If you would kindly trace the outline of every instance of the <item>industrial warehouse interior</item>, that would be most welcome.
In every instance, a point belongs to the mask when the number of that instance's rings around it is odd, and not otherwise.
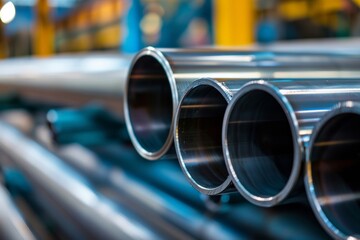
[[[360,240],[360,0],[0,0],[0,240],[168,240],[260,240],[264,239],[283,240]]]

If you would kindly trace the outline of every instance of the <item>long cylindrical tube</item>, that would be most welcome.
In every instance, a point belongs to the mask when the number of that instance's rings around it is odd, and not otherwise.
[[[296,200],[304,190],[300,179],[303,163],[305,156],[304,149],[314,126],[322,115],[328,111],[334,105],[340,101],[360,99],[360,82],[356,80],[310,80],[292,81],[282,80],[269,82],[261,81],[251,82],[242,87],[234,96],[226,111],[223,124],[223,143],[226,165],[236,187],[243,196],[253,203],[262,206],[273,206],[282,202]]]
[[[360,143],[360,104],[352,102],[345,102],[339,104],[324,116],[316,126],[310,140],[306,161],[306,176],[305,180],[308,197],[314,212],[320,222],[330,235],[337,239],[360,239],[360,189],[359,185],[360,177],[359,173],[360,167],[359,155]]]
[[[54,200],[63,207],[71,216],[84,224],[83,227],[87,229],[87,234],[95,239],[162,239],[166,237],[165,233],[155,228],[150,229],[148,225],[140,218],[121,206],[114,203],[107,198],[92,189],[91,185],[83,176],[67,165],[61,159],[15,129],[1,121],[0,128],[2,133],[0,137],[0,151],[8,155],[23,172],[31,183],[38,186],[50,200],[51,204]]]
[[[174,118],[179,100],[190,83],[199,78],[228,79],[244,79],[242,80],[277,78],[297,79],[302,78],[324,78],[359,77],[358,69],[360,58],[347,54],[339,54],[283,53],[238,51],[210,49],[160,50],[149,47],[139,52],[135,57],[131,65],[125,89],[124,111],[126,123],[133,144],[141,156],[151,160],[158,159],[165,155],[172,147],[173,140]],[[173,155],[170,151],[169,156]]]
[[[222,84],[211,79],[199,79],[191,84],[181,100],[178,107],[175,118],[174,139],[176,151],[180,165],[186,177],[193,187],[204,194],[213,195],[229,192],[234,192],[236,190],[227,171],[223,155],[221,139],[221,134],[223,118],[228,103],[231,99],[232,94],[229,89]]]
[[[7,190],[0,184],[0,235],[2,239],[15,240],[35,240],[36,238],[28,227],[16,206],[13,202]]]
[[[119,117],[123,118],[123,90],[127,72],[131,61],[131,57],[118,54],[103,54],[88,54],[60,55],[55,57],[45,58],[17,58],[0,61],[0,92],[16,92],[28,100],[32,100],[43,103],[53,103],[72,106],[81,106],[91,102],[97,102],[104,105],[116,113]]]

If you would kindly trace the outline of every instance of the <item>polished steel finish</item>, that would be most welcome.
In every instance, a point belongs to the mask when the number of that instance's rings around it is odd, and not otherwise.
[[[35,240],[36,238],[28,227],[16,206],[11,198],[11,197],[5,187],[1,185],[0,188],[0,235],[1,239],[14,240]]]
[[[306,176],[305,181],[308,198],[317,218],[328,233],[333,237],[337,239],[360,239],[360,184],[359,186],[360,178],[359,172],[360,168],[359,154],[360,150],[360,104],[351,101],[339,104],[326,114],[316,126],[310,141],[306,159]]]
[[[33,57],[23,58],[17,58],[0,61],[0,92],[15,92],[29,100],[33,100],[42,103],[52,103],[73,106],[81,106],[93,102],[97,102],[104,105],[116,113],[123,118],[123,90],[127,72],[131,61],[131,57],[118,54],[106,53],[98,54],[83,54],[63,55],[47,58],[37,58]]]
[[[280,79],[269,82],[263,81],[256,81],[248,83],[241,88],[234,96],[226,111],[223,124],[223,146],[227,167],[236,187],[245,198],[257,205],[269,207],[285,202],[296,201],[302,191],[302,183],[299,179],[302,171],[303,161],[305,157],[304,148],[307,144],[314,126],[325,113],[334,105],[340,101],[360,99],[360,81],[351,79],[333,80],[320,80],[312,79],[296,81],[294,80]]]
[[[133,145],[142,156],[150,160],[159,159],[167,153],[172,156],[172,149],[174,125],[174,119],[178,103],[190,83],[199,78],[209,78],[227,80],[234,79],[247,81],[252,80],[280,78],[296,79],[303,78],[330,78],[359,77],[358,67],[360,60],[358,56],[349,54],[291,53],[252,51],[244,51],[212,49],[187,49],[183,50],[157,49],[149,47],[140,51],[135,57],[131,65],[125,89],[124,111],[126,123]]]
[[[223,155],[221,139],[221,134],[223,118],[227,105],[232,96],[230,90],[220,83],[211,79],[200,79],[191,84],[180,101],[175,117],[174,139],[176,151],[180,165],[186,177],[193,187],[204,194],[210,195],[214,195],[227,192],[237,191],[232,184],[231,179],[227,171]]]
[[[36,186],[48,197],[50,205],[55,201],[58,204],[74,219],[80,221],[87,230],[87,234],[89,234],[95,239],[162,239],[167,238],[154,228],[150,229],[148,225],[140,218],[136,216],[120,205],[116,204],[103,195],[94,190],[92,186],[87,179],[65,163],[58,157],[34,141],[26,137],[19,131],[5,123],[1,121],[0,126],[0,151],[9,156],[20,170],[24,173],[28,180],[35,186]]]

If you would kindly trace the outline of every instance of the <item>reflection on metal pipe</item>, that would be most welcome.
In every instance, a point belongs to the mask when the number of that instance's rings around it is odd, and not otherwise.
[[[45,102],[73,106],[81,106],[93,101],[104,105],[111,110],[116,113],[119,117],[123,117],[122,100],[124,85],[131,58],[130,56],[125,56],[117,54],[105,54],[86,54],[64,55],[48,58],[17,58],[0,61],[0,92],[15,92],[29,100],[33,100],[41,103]]]
[[[11,157],[14,162],[23,172],[32,184],[39,186],[48,198],[51,204],[54,200],[63,207],[74,218],[82,222],[87,230],[87,233],[95,239],[163,239],[164,237],[154,229],[150,229],[142,220],[125,209],[109,200],[102,195],[94,191],[88,181],[73,169],[68,166],[59,158],[32,140],[28,139],[18,131],[5,123],[1,122],[0,127],[1,134],[0,139],[0,150]]]
[[[175,147],[180,165],[186,177],[193,187],[204,194],[213,195],[229,192],[234,192],[236,190],[227,171],[223,155],[221,139],[222,121],[227,105],[231,98],[231,94],[229,90],[221,84],[211,79],[201,79],[192,83],[180,101],[175,118],[175,129],[174,133],[175,139]]]
[[[306,161],[306,176],[305,180],[308,197],[314,212],[320,222],[330,235],[337,239],[360,239],[360,186],[359,188],[360,177],[359,173],[360,167],[359,155],[360,151],[360,104],[352,102],[345,102],[338,105],[323,117],[316,127],[310,141]]]
[[[232,176],[234,184],[243,196],[254,204],[270,207],[285,201],[298,201],[299,194],[303,192],[302,183],[299,179],[302,171],[302,162],[305,158],[304,149],[314,126],[322,115],[326,113],[335,104],[340,101],[360,99],[360,82],[356,80],[312,80],[290,81],[282,80],[269,82],[257,81],[246,84],[234,97],[226,111],[223,126],[223,145],[227,167],[229,172]]]
[[[7,190],[0,184],[0,235],[1,239],[14,240],[35,240],[35,237],[24,221],[23,217],[20,214],[17,208],[13,202]]]
[[[358,69],[360,58],[354,55],[342,54],[283,53],[205,49],[172,50],[168,49],[159,50],[149,47],[139,52],[135,57],[131,65],[125,90],[124,110],[126,123],[132,142],[139,153],[144,157],[151,160],[159,159],[163,156],[172,148],[175,113],[179,100],[190,83],[197,79],[207,77],[218,80],[223,79],[238,79],[247,80],[281,78],[293,79],[306,78],[320,78],[325,79],[345,77],[359,77]]]

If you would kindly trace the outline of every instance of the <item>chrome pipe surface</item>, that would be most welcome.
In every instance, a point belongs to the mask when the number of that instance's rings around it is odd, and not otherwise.
[[[112,54],[96,53],[94,54],[84,54],[62,55],[46,58],[36,58],[34,57],[9,59],[0,61],[0,92],[15,92],[29,100],[44,103],[52,103],[78,107],[87,104],[91,101],[101,103],[121,117],[123,117],[123,91],[127,72],[131,62],[131,57],[118,54]]]
[[[229,89],[222,84],[212,79],[200,79],[191,84],[180,101],[175,117],[174,139],[176,151],[180,165],[186,178],[194,188],[203,193],[209,195],[215,195],[228,192],[235,192],[236,190],[227,171],[222,149],[221,136],[222,125],[224,113],[232,95]]]
[[[131,65],[125,88],[124,111],[126,124],[133,144],[140,155],[150,160],[155,160],[161,158],[167,153],[173,157],[173,143],[174,119],[179,100],[190,83],[199,78],[228,79],[259,80],[257,79],[280,78],[298,79],[303,78],[321,78],[326,79],[330,78],[359,77],[358,69],[360,58],[355,55],[347,54],[328,54],[265,52],[210,49],[189,49],[183,50],[157,49],[149,47],[142,50],[135,56]]]
[[[226,111],[223,124],[223,148],[227,167],[236,187],[243,196],[251,202],[260,206],[270,207],[284,202],[299,201],[303,188],[300,178],[305,157],[305,149],[314,126],[325,113],[334,105],[340,101],[360,99],[360,81],[351,79],[333,80],[318,80],[314,79],[297,81],[279,80],[270,82],[262,81],[250,82],[243,86],[234,96]]]
[[[0,185],[0,235],[2,239],[13,240],[35,240],[36,238],[28,227],[11,197],[9,193],[4,186]]]
[[[0,130],[2,133],[0,137],[0,151],[9,156],[20,170],[21,170],[32,184],[38,186],[49,199],[51,204],[54,201],[59,204],[75,219],[82,222],[83,226],[94,239],[162,239],[167,238],[155,229],[151,229],[140,218],[121,206],[116,204],[92,189],[92,185],[82,175],[66,164],[58,157],[34,141],[30,139],[14,128],[3,122],[0,122]]]
[[[333,237],[337,239],[360,239],[360,186],[359,188],[360,177],[359,173],[360,167],[359,155],[360,143],[360,104],[352,102],[345,102],[338,105],[331,111],[326,114],[316,126],[310,141],[306,161],[306,173],[305,182],[308,198],[315,214],[318,219],[327,232]]]

